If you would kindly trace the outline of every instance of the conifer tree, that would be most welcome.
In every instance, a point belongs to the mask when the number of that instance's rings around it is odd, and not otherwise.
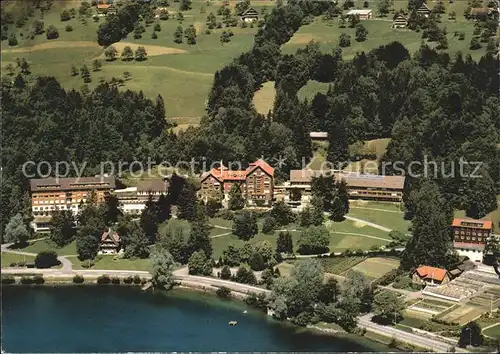
[[[228,209],[233,210],[239,210],[244,208],[245,202],[243,198],[241,188],[239,184],[235,183],[231,186],[229,193]]]

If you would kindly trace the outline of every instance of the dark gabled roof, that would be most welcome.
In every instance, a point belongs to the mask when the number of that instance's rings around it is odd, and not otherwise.
[[[137,191],[140,192],[166,192],[168,187],[168,186],[167,182],[166,182],[161,179],[150,179],[146,180],[142,180],[138,182],[137,187]]]
[[[241,16],[245,17],[246,16],[250,15],[254,16],[257,15],[258,17],[258,12],[253,8],[251,7],[249,8],[242,13]]]
[[[30,184],[31,192],[55,191],[68,190],[78,190],[101,189],[115,189],[115,176],[107,177],[97,177],[88,177],[66,178],[55,178],[33,179],[30,180]]]

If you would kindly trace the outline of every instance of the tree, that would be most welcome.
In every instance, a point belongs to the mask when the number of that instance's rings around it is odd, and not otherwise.
[[[221,279],[228,280],[230,279],[232,274],[231,275],[231,271],[229,267],[230,266],[224,265],[221,270],[220,276],[221,274]]]
[[[140,46],[136,49],[135,56],[135,60],[139,61],[143,61],[147,59],[147,53],[145,47],[141,46]]]
[[[61,210],[55,211],[52,215],[52,224],[53,226],[50,237],[51,241],[59,247],[62,247],[70,243],[73,239],[75,235],[75,220],[72,211],[68,210]]]
[[[271,216],[266,218],[265,217],[262,227],[262,232],[265,234],[272,234],[276,228],[276,219]]]
[[[228,207],[229,210],[239,210],[244,208],[245,202],[243,198],[241,188],[239,184],[237,183],[233,183],[229,192],[229,196]]]
[[[33,23],[33,30],[36,35],[42,34],[44,31],[44,23],[43,21],[35,20]],[[51,38],[46,37],[49,39]]]
[[[99,246],[100,237],[103,229],[98,227],[96,222],[89,222],[89,223],[79,228],[77,234],[76,243],[78,258],[82,261],[87,260],[94,259],[97,254]]]
[[[346,125],[345,121],[342,121],[337,124],[332,125],[332,130],[328,134],[328,139],[329,143],[327,155],[327,160],[333,165],[335,169],[342,169],[342,164],[349,160],[349,146],[348,137],[346,129]]]
[[[29,238],[30,234],[24,222],[22,215],[19,213],[11,217],[5,228],[5,232],[3,240],[5,242],[17,244],[25,244]]]
[[[318,226],[322,225],[324,220],[324,208],[323,210],[324,204],[323,200],[320,196],[314,195],[313,195],[311,199],[311,225]]]
[[[6,65],[5,69],[7,72],[9,76],[13,76],[15,71],[15,70],[14,66],[10,63]]]
[[[360,23],[360,19],[359,15],[349,15],[348,18],[349,26],[350,28],[354,28]]]
[[[216,214],[222,207],[222,205],[219,198],[208,198],[208,199],[205,205],[205,209],[208,217],[213,218]]]
[[[233,223],[232,230],[235,235],[240,239],[244,240],[248,240],[258,233],[257,218],[255,214],[249,211],[244,211],[240,214],[235,216]]]
[[[349,47],[351,44],[351,37],[348,35],[344,33],[342,33],[339,38],[339,46],[342,47]]]
[[[73,31],[73,27],[72,26],[68,24],[68,25],[65,26],[65,31],[67,32],[71,32]]]
[[[340,293],[340,288],[336,279],[331,277],[329,277],[326,283],[322,284],[321,289],[318,295],[318,299],[325,304],[335,303],[337,300],[338,296]]]
[[[229,31],[224,30],[221,34],[220,36],[220,40],[221,44],[227,43],[230,42],[231,38],[231,32]]]
[[[496,197],[495,184],[485,169],[482,169],[477,173],[482,177],[478,178],[471,178],[469,182],[468,191],[468,197],[466,203],[466,215],[471,218],[478,219],[485,217],[489,213],[497,209],[497,201]]]
[[[178,218],[191,221],[195,220],[196,216],[196,207],[197,203],[196,188],[192,181],[185,181],[177,199],[178,211]]]
[[[30,72],[30,67],[28,62],[23,58],[20,61],[20,65],[21,73],[24,74],[29,74]]]
[[[93,71],[95,72],[100,71],[102,67],[102,62],[98,59],[94,59],[92,65],[93,63]]]
[[[196,36],[197,38],[196,30],[193,25],[190,25],[184,32],[184,34],[187,39],[187,43],[191,45],[197,44],[196,43]]]
[[[46,38],[50,40],[51,39],[55,39],[59,37],[59,35],[58,31],[56,27],[52,25],[49,25],[46,32]]]
[[[124,80],[126,81],[130,80],[131,76],[132,78],[132,73],[128,71],[124,71],[123,74]]]
[[[60,15],[60,20],[63,21],[69,21],[71,18],[71,16],[68,10],[63,10]]]
[[[222,256],[224,264],[228,265],[229,266],[236,266],[240,264],[241,263],[241,259],[240,250],[236,248],[232,245],[229,245],[223,252]]]
[[[191,222],[191,229],[188,241],[187,242],[187,249],[190,254],[200,250],[204,251],[207,258],[211,258],[213,250],[210,237],[210,227],[206,220]]]
[[[46,250],[48,251],[43,251],[39,252],[35,258],[34,263],[36,268],[50,268],[52,267],[60,264],[59,260],[57,258],[57,253],[54,251]]]
[[[117,49],[113,46],[111,46],[107,48],[104,53],[107,61],[113,61],[117,58],[118,54],[118,53]]]
[[[470,42],[470,44],[469,49],[474,50],[480,49],[482,47],[479,41],[478,37],[473,37]]]
[[[188,264],[189,275],[203,275],[208,276],[212,275],[212,269],[211,260],[207,258],[204,252],[201,250],[193,253],[189,259]]]
[[[123,50],[121,55],[121,59],[124,61],[128,61],[133,59],[134,58],[134,54],[130,46],[125,46]]]
[[[279,226],[285,226],[295,221],[295,215],[289,205],[283,201],[277,201],[273,206],[273,207],[270,212],[270,217],[274,218]]]
[[[156,250],[151,254],[150,258],[152,266],[152,282],[154,286],[159,288],[163,288],[167,290],[171,289],[174,285],[174,281],[173,272],[175,265],[175,263],[171,254],[164,250]]]
[[[158,212],[156,204],[153,200],[151,194],[150,194],[146,203],[146,207],[142,212],[140,218],[140,224],[141,228],[149,241],[150,245],[151,244],[155,243],[158,230],[158,226],[159,222],[158,217]]]
[[[439,40],[438,50],[439,49],[447,49],[448,47],[448,41],[446,35],[442,35]]]
[[[9,46],[14,46],[18,45],[18,43],[16,35],[13,31],[12,34],[11,32],[8,38],[8,42]]]
[[[489,53],[496,54],[498,50],[498,40],[495,38],[489,38],[488,41],[486,49],[486,52]]]
[[[210,12],[206,19],[206,24],[208,28],[208,29],[212,29],[216,28],[216,24],[217,20],[215,14],[214,16],[213,12]]]
[[[119,201],[116,195],[109,194],[105,196],[105,202],[102,206],[103,210],[103,215],[105,224],[110,226],[118,221],[119,217],[123,215],[119,207]]]
[[[184,35],[182,26],[178,26],[175,32],[174,33],[174,42],[177,43],[182,43]]]
[[[179,10],[182,11],[186,11],[191,9],[192,1],[190,0],[180,0]]]
[[[379,0],[378,5],[377,3],[379,14],[383,17],[384,17],[388,14],[391,7],[391,0]]]
[[[481,331],[481,327],[474,321],[467,323],[467,326],[462,327],[458,343],[458,347],[465,348],[470,345],[470,346],[477,347],[483,345],[484,341],[484,338]]]
[[[158,23],[156,23],[153,28],[155,30],[153,31],[160,32],[161,30],[161,25]]]
[[[293,244],[292,235],[287,231],[283,231],[279,233],[276,243],[276,252],[279,253],[293,254]]]
[[[254,271],[261,271],[265,269],[266,267],[266,265],[263,257],[260,253],[256,252],[254,252],[250,257],[249,262],[250,268]]]
[[[402,314],[405,307],[404,301],[402,300],[400,296],[393,292],[383,292],[374,297],[373,306],[373,312],[375,315],[374,319],[378,322],[384,324],[388,324],[392,322],[396,323],[400,319],[402,318]]]
[[[250,0],[243,0],[236,3],[235,10],[236,14],[240,15],[244,13],[250,6]]]
[[[87,66],[85,64],[81,67],[80,72],[80,74],[84,81],[84,83],[90,83],[91,81],[91,77],[90,72]]]
[[[127,258],[137,257],[142,259],[148,257],[150,253],[148,246],[149,245],[149,241],[143,229],[136,224],[138,223],[132,222],[127,234],[122,236],[122,238],[126,237],[127,241],[124,252],[124,257]]]
[[[364,275],[357,271],[351,270],[347,272],[346,279],[343,284],[343,290],[342,294],[344,298],[351,298],[360,300],[363,295],[365,288],[369,287],[369,283],[366,279]]]
[[[368,30],[361,24],[357,24],[356,26],[356,30],[355,35],[356,41],[361,42],[366,40],[366,36],[368,35]]]
[[[167,10],[166,9],[162,9],[161,11],[160,9],[160,13],[159,16],[160,20],[168,20],[169,18],[169,14]]]
[[[257,282],[255,275],[252,270],[245,266],[240,266],[237,271],[235,277],[235,281],[241,283],[254,285],[258,283]]]
[[[176,16],[176,20],[177,20],[182,23],[182,22],[184,19],[183,13],[179,11],[180,12],[177,12]]]
[[[315,227],[310,227],[303,231],[298,242],[298,252],[301,254],[319,254],[323,253],[328,252],[329,238],[329,232],[325,227],[321,226],[317,226]]]

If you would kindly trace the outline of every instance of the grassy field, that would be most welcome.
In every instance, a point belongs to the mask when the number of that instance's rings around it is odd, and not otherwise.
[[[498,323],[498,324],[483,331],[483,334],[489,337],[500,339],[500,323]]]
[[[92,81],[88,87],[95,87],[99,82],[101,77],[107,79],[114,77],[120,78],[126,70],[132,74],[131,79],[125,82],[123,89],[141,90],[150,98],[154,99],[158,94],[162,95],[165,101],[167,117],[183,117],[175,121],[182,125],[187,120],[198,122],[200,116],[204,114],[205,101],[212,84],[214,73],[229,63],[241,53],[251,48],[257,28],[232,28],[234,35],[229,43],[222,45],[219,39],[223,29],[213,30],[211,34],[205,34],[205,24],[207,15],[211,12],[215,14],[221,3],[213,3],[207,6],[204,0],[193,0],[192,9],[183,13],[185,19],[181,23],[174,19],[173,13],[177,12],[179,3],[172,2],[169,8],[171,19],[164,21],[160,21],[161,29],[156,40],[151,38],[153,26],[146,27],[141,39],[134,39],[132,34],[114,46],[119,50],[129,43],[133,48],[139,45],[145,46],[149,58],[143,62],[124,62],[119,59],[113,62],[103,61],[102,71],[92,72]],[[104,48],[98,47],[96,31],[99,25],[105,20],[101,17],[97,23],[90,17],[84,26],[77,18],[61,23],[59,15],[63,8],[73,6],[64,2],[56,2],[43,19],[46,28],[50,25],[55,25],[59,32],[59,39],[47,40],[45,34],[39,35],[32,40],[28,38],[34,20],[41,18],[39,10],[22,29],[11,28],[17,32],[18,46],[9,47],[7,41],[1,41],[3,65],[14,62],[16,57],[24,57],[29,63],[33,74],[55,76],[65,88],[80,89],[84,83],[80,76],[70,76],[72,64],[78,68],[85,64],[91,69],[93,59],[102,58]],[[179,44],[173,43],[173,34],[179,24],[186,28],[192,24],[197,30],[197,45]],[[275,3],[264,1],[255,1],[251,3],[259,12],[262,7],[269,7]],[[65,25],[72,25],[73,31],[69,32],[65,31]]]
[[[339,257],[325,258],[321,258],[321,262],[325,271],[325,272],[339,275],[355,266],[359,263],[364,261],[367,258],[363,256],[354,256],[352,257]]]
[[[151,263],[148,258],[144,259],[127,259],[119,258],[113,255],[102,255],[97,257],[94,264],[93,269],[125,270],[132,270],[151,271]],[[72,261],[74,269],[83,269],[80,263],[76,257],[71,257],[70,260]]]
[[[24,261],[27,263],[33,263],[34,261],[34,257],[32,256],[15,254],[3,252],[1,254],[1,267],[4,268],[9,267],[11,263],[15,263]]]
[[[497,209],[488,214],[484,217],[483,216],[482,220],[491,220],[493,225],[493,231],[497,233],[500,231],[500,195],[497,195],[497,201],[498,205]],[[464,210],[458,210],[454,212],[454,217],[461,218],[466,218],[466,215]]]
[[[266,115],[273,109],[274,101],[276,92],[274,86],[274,81],[270,81],[263,84],[261,88],[254,93],[253,103],[258,113]]]
[[[376,279],[384,275],[394,269],[399,268],[399,260],[390,258],[373,257],[375,258],[369,258],[354,266],[352,269],[360,272],[368,278],[372,279]]]
[[[349,213],[348,215],[362,219],[371,222],[384,226],[393,230],[397,230],[403,232],[407,232],[411,224],[411,221],[403,219],[404,213],[402,212],[386,211],[361,208],[356,208],[350,207]]]
[[[39,240],[41,241],[36,241],[32,243],[26,247],[18,250],[20,251],[32,253],[38,253],[42,251],[49,250],[54,250],[59,256],[70,255],[77,255],[76,246],[76,242],[74,241],[67,245],[61,248],[56,248],[50,241],[46,240]]]
[[[314,97],[317,93],[321,93],[326,94],[328,90],[329,84],[330,83],[325,83],[319,82],[315,80],[309,80],[306,85],[305,85],[299,90],[297,94],[298,98],[302,101],[306,99],[310,102]]]
[[[322,50],[329,53],[338,46],[338,39],[341,33],[345,33],[351,36],[351,47],[342,48],[344,59],[352,59],[357,52],[371,50],[394,41],[399,41],[412,53],[419,49],[422,39],[422,32],[418,33],[410,30],[392,28],[392,13],[387,16],[383,18],[377,17],[371,20],[361,21],[368,31],[367,39],[363,42],[355,41],[355,28],[339,28],[337,19],[326,22],[322,20],[322,16],[318,17],[310,24],[301,27],[290,40],[282,48],[285,53],[292,53],[308,44],[312,40],[319,42]],[[438,26],[447,28],[448,52],[453,53],[459,51],[472,54],[473,58],[477,59],[486,52],[484,47],[473,51],[469,50],[469,45],[474,29],[474,23],[465,19],[463,13],[467,5],[466,1],[457,1],[452,4],[445,1],[446,13],[442,15],[442,21]],[[455,31],[465,32],[465,40],[460,41],[453,35]],[[407,1],[395,1],[395,9],[406,8]],[[447,13],[456,11],[456,21],[449,20]],[[376,4],[372,1],[373,5],[369,7],[374,10],[374,15],[378,16]],[[429,1],[429,7],[433,7],[435,3]],[[429,43],[431,47],[437,43]]]

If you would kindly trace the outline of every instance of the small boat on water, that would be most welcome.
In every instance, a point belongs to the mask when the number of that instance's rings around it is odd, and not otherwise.
[[[246,314],[247,312],[247,310],[244,310],[243,313]]]
[[[228,324],[231,326],[233,326],[237,325],[237,321],[230,321]]]

